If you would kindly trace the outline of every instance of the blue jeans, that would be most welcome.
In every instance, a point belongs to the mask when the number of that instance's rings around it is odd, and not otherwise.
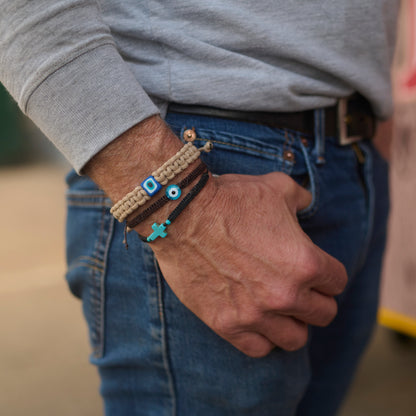
[[[334,414],[341,403],[372,330],[376,315],[381,257],[384,248],[386,219],[388,210],[387,167],[369,141],[358,144],[366,160],[360,163],[352,146],[339,147],[334,138],[310,137],[294,132],[248,123],[198,116],[168,114],[167,121],[180,138],[186,128],[194,127],[202,143],[208,139],[214,141],[214,150],[202,157],[213,173],[220,174],[233,173],[259,175],[274,171],[283,171],[311,190],[313,197],[311,205],[299,214],[300,225],[315,243],[342,262],[348,271],[349,283],[342,295],[338,297],[339,313],[328,328],[311,328],[308,345],[297,352],[286,352],[278,348],[262,359],[248,358],[214,333],[179,301],[161,274],[150,247],[131,233],[127,252],[123,244],[123,225],[115,221],[109,212],[110,200],[86,177],[79,177],[73,172],[69,174],[67,238],[68,280],[71,291],[82,300],[92,347],[91,362],[98,366],[106,414],[112,416],[166,416],[305,415],[324,416]]]

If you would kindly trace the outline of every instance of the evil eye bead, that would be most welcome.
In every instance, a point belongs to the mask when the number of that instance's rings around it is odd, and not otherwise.
[[[166,192],[166,196],[171,200],[177,200],[181,195],[181,189],[176,185],[171,185],[167,187]]]
[[[149,196],[153,196],[154,195],[161,189],[161,184],[157,182],[153,176],[150,176],[144,180],[141,184],[141,186],[146,192]]]

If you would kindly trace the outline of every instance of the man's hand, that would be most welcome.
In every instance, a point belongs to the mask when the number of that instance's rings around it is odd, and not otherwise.
[[[288,176],[279,172],[261,176],[225,175],[211,180],[209,189],[202,193],[170,228],[170,236],[152,245],[165,279],[182,302],[219,335],[246,354],[253,357],[265,356],[276,346],[291,351],[301,348],[307,341],[307,325],[327,326],[337,314],[337,305],[334,296],[341,293],[347,282],[346,272],[342,264],[313,244],[298,224],[296,212],[310,204],[311,195]]]
[[[327,326],[336,315],[337,305],[333,296],[342,292],[348,280],[343,265],[313,244],[298,224],[296,212],[310,204],[311,194],[283,173],[272,173],[264,176],[227,175],[209,180],[208,184],[169,228],[169,236],[151,244],[166,280],[179,299],[215,332],[247,355],[257,358],[266,355],[276,346],[291,351],[302,347],[307,342],[307,325]],[[115,202],[140,183],[139,179],[147,176],[181,148],[180,142],[161,119],[155,115],[129,130],[97,154],[84,170],[107,194]],[[172,207],[168,206],[158,211],[157,218],[166,218]],[[149,231],[149,223],[138,225],[135,230],[147,235]]]

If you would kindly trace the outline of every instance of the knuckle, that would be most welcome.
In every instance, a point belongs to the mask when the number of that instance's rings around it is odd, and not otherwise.
[[[252,358],[261,358],[267,356],[274,348],[274,347],[271,343],[263,342],[252,341],[247,343],[243,346],[239,348],[244,354]]]
[[[282,172],[272,172],[268,174],[272,181],[273,188],[276,190],[279,195],[290,195],[295,193],[296,187],[296,182],[288,175]]]
[[[251,328],[256,328],[263,321],[264,317],[260,310],[257,310],[253,308],[249,308],[243,309],[243,308],[238,311],[233,309],[229,310],[224,310],[222,311],[214,317],[210,326],[214,331],[223,336],[228,337],[233,336]]]
[[[239,323],[240,327],[249,328],[254,328],[261,324],[264,318],[263,314],[259,312],[249,312],[251,313],[246,313],[241,316],[240,319]]]
[[[225,313],[221,313],[216,316],[211,325],[211,328],[217,333],[223,336],[226,336],[231,335],[235,332],[237,328],[237,324],[235,318],[230,314]]]
[[[338,283],[338,284],[336,288],[336,293],[334,294],[341,294],[344,290],[348,282],[348,277],[347,272],[345,267],[341,262],[340,265],[340,271],[338,274],[339,278],[337,279]]]
[[[334,319],[337,314],[338,310],[338,306],[334,298],[330,305],[322,316],[320,322],[317,323],[318,326],[325,327],[329,325]]]
[[[299,330],[293,333],[288,337],[286,339],[282,340],[280,345],[279,345],[282,349],[286,351],[291,352],[298,350],[302,348],[307,344],[308,338],[308,331],[306,325],[305,328],[301,330]]]
[[[298,258],[298,265],[300,272],[302,278],[308,280],[313,278],[319,274],[321,268],[319,258],[316,253],[316,250],[312,247],[304,247],[301,252]]]
[[[277,171],[269,173],[269,176],[273,178],[275,182],[279,182],[279,187],[280,185],[280,188],[283,183],[287,183],[289,184],[292,180],[290,176],[280,171]]]
[[[293,312],[297,309],[299,296],[298,291],[294,286],[285,290],[279,289],[281,290],[277,291],[270,297],[268,306],[271,310],[280,312],[285,313]]]

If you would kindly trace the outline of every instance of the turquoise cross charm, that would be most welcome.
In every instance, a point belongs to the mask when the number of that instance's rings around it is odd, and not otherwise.
[[[164,238],[167,236],[167,232],[165,232],[167,225],[171,224],[170,223],[170,221],[166,221],[166,222],[159,225],[160,224],[154,223],[152,226],[153,232],[148,238],[147,236],[147,241],[149,242],[153,241],[159,237]]]

